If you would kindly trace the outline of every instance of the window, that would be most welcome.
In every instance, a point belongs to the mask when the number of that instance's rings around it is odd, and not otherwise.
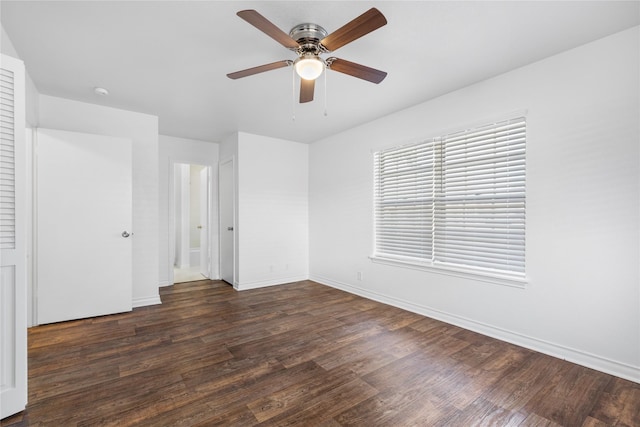
[[[375,192],[375,258],[384,258],[414,264],[524,277],[525,266],[525,118],[518,118],[455,133],[414,144],[380,151],[374,154]]]

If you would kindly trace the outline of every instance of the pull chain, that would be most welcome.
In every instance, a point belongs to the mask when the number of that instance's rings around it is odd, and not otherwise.
[[[324,74],[324,115],[325,117],[328,115],[327,108],[327,75],[328,73],[326,68],[325,67]]]
[[[296,117],[295,116],[295,79],[296,72],[295,71],[295,67],[292,67],[292,121],[295,121]]]

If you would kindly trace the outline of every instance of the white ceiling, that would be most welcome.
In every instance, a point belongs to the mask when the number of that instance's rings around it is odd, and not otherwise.
[[[339,1],[16,1],[1,1],[1,22],[26,66],[40,93],[157,115],[161,134],[218,142],[227,134],[242,131],[303,142],[313,141],[619,31],[640,24],[640,1],[534,1],[528,2],[460,1]],[[377,85],[329,70],[327,91],[328,115],[324,115],[323,77],[316,86],[315,102],[305,104],[292,103],[292,68],[285,68],[237,80],[227,79],[227,73],[284,59],[295,59],[295,55],[235,15],[238,10],[255,9],[285,32],[303,21],[321,25],[330,33],[371,7],[377,7],[386,17],[389,24],[334,52],[335,56],[389,72],[387,79]],[[92,92],[96,85],[110,90],[109,97],[99,97]]]

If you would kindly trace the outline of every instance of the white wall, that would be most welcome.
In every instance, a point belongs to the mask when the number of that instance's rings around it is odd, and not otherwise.
[[[36,127],[38,122],[39,98],[39,94],[35,85],[30,77],[27,68],[25,77],[26,93],[26,117],[27,127]],[[5,30],[0,23],[0,52],[6,55],[19,59],[21,59],[12,42]]]
[[[440,97],[310,145],[310,275],[313,280],[386,302],[640,382],[640,183],[639,28],[637,27]],[[372,151],[423,137],[435,136],[527,109],[527,287],[522,289],[435,273],[373,263],[368,259],[373,250],[373,172]],[[357,280],[357,271],[363,272],[362,281]]]
[[[11,56],[18,59],[21,59],[18,54],[12,42],[1,23],[0,24],[0,52],[6,55]]]
[[[229,160],[238,156],[238,147],[239,133],[234,133],[226,136],[223,140],[220,145],[219,152],[220,162],[223,162]]]
[[[158,175],[158,118],[154,116],[49,96],[40,95],[39,127],[130,138],[133,142],[133,230],[135,237],[133,241],[133,307],[159,303],[158,284]]]
[[[308,145],[285,140],[243,133],[239,133],[236,169],[238,179],[236,236],[239,262],[234,286],[239,290],[292,282],[308,279]]]
[[[160,135],[159,140],[159,204],[160,208],[159,221],[159,277],[161,286],[170,285],[172,275],[173,261],[169,250],[172,240],[170,233],[170,194],[169,190],[173,185],[173,163],[197,164],[212,167],[213,184],[211,191],[211,218],[210,239],[212,251],[211,255],[212,265],[212,278],[219,279],[218,246],[218,209],[217,200],[218,188],[217,184],[219,143],[217,143]]]

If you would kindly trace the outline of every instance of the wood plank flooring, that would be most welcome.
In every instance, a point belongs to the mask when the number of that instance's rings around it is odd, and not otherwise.
[[[140,308],[128,313],[36,327],[29,330],[29,405],[25,412],[3,420],[1,426],[251,426],[256,425],[353,426],[640,426],[640,385],[414,314],[308,281],[238,293],[221,281],[198,281],[161,289],[162,305]]]

